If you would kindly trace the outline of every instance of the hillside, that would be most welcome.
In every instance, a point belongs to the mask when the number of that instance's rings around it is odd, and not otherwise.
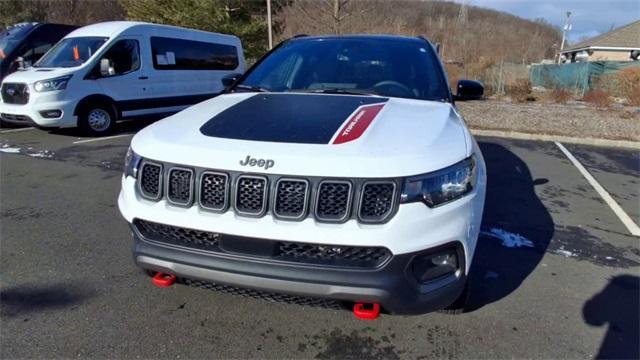
[[[370,1],[336,0],[296,0],[281,8],[276,17],[280,27],[280,38],[287,38],[296,34],[353,33],[386,33],[412,35],[421,35],[441,44],[444,60],[464,63],[495,62],[502,60],[508,62],[527,63],[553,57],[555,44],[559,44],[561,39],[560,31],[543,20],[532,21],[520,18],[510,14],[489,9],[444,1],[388,1],[376,0]]]

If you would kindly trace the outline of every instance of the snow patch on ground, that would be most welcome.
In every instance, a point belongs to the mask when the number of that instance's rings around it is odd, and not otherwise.
[[[52,158],[54,154],[53,152],[49,152],[48,150],[43,150],[45,151],[41,151],[34,153],[28,153],[29,156],[37,158]]]
[[[16,148],[5,146],[3,145],[1,149],[0,147],[0,152],[7,153],[18,154],[22,151],[21,150],[20,148]]]
[[[571,257],[575,257],[578,255],[568,250],[565,250],[563,246],[562,245],[560,248],[554,251],[557,254],[562,255],[568,258]]]
[[[512,233],[502,229],[495,228],[491,228],[487,231],[481,231],[481,234],[487,236],[497,239],[501,240],[503,246],[511,248],[518,247],[535,247],[532,241],[518,234]]]

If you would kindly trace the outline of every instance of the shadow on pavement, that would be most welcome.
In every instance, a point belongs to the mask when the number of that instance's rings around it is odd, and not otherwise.
[[[72,284],[59,283],[45,286],[22,285],[0,290],[0,315],[9,317],[46,310],[64,308],[82,303],[93,294],[84,287]]]
[[[554,234],[554,224],[551,216],[536,194],[533,188],[550,182],[546,179],[533,179],[525,162],[512,152],[499,144],[488,142],[479,142],[487,167],[487,192],[482,227],[483,232],[497,231],[520,242],[519,246],[505,243],[498,237],[483,235],[479,237],[470,274],[470,294],[468,311],[473,311],[483,306],[497,301],[507,296],[517,289],[539,264]]]
[[[160,119],[156,117],[146,117],[144,118],[118,121],[113,132],[112,132],[107,136],[112,136],[124,134],[132,134],[136,133],[145,127]],[[64,136],[85,138],[89,139],[93,137],[84,135],[79,128],[65,128],[61,129],[53,129],[48,131],[52,134]]]
[[[639,329],[640,309],[640,277],[629,275],[620,275],[613,278],[602,291],[586,302],[583,308],[583,316],[587,324],[600,327],[608,324],[608,328],[597,357],[599,359],[640,359],[640,333]]]

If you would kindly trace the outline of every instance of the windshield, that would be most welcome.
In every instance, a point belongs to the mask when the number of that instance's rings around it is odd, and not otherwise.
[[[12,37],[6,36],[2,36],[4,37],[0,37],[0,64],[2,63],[5,58],[9,57],[11,53],[20,43],[21,42],[17,39]]]
[[[59,42],[40,59],[33,67],[48,67],[52,68],[61,67],[75,67],[83,64],[94,55],[109,38],[104,37],[76,37],[72,38],[66,38]]]
[[[238,91],[243,89],[282,92],[321,92],[344,93],[367,93],[385,96],[448,101],[449,91],[442,71],[432,47],[426,41],[388,38],[330,38],[328,39],[308,39],[294,40],[281,46],[254,67],[235,89]]]

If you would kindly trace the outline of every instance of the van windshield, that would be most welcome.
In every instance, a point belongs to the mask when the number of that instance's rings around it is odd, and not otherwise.
[[[91,58],[104,44],[109,39],[105,37],[75,37],[64,39],[58,43],[37,62],[34,67],[54,68],[61,67],[76,67],[81,65]]]

